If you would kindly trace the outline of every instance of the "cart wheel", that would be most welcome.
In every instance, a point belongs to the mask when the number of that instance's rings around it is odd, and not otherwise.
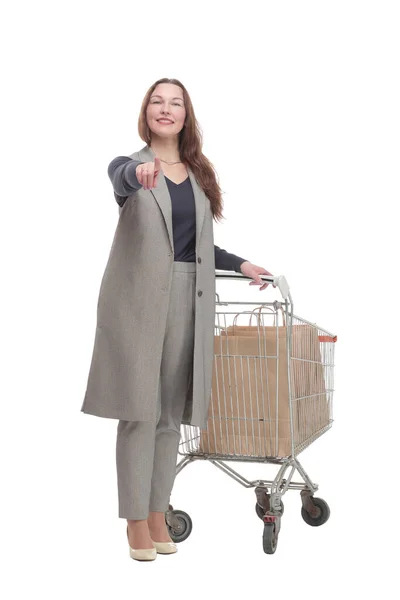
[[[276,525],[273,523],[264,523],[263,542],[263,549],[266,554],[274,554],[276,550],[278,541],[278,535],[276,532]]]
[[[315,508],[314,514],[310,514],[302,505],[301,514],[303,519],[308,525],[313,526],[320,526],[327,522],[329,518],[330,514],[330,510],[328,505],[323,499],[311,497],[310,499],[312,503]]]
[[[192,530],[192,521],[190,517],[186,512],[179,510],[171,510],[166,519],[167,526],[169,531],[169,534],[172,540],[177,543],[184,541],[188,538]]]
[[[257,503],[256,502],[255,508],[257,515],[262,521],[265,513],[265,512],[263,508]],[[283,515],[284,511],[284,505],[282,499],[281,501],[281,515]]]

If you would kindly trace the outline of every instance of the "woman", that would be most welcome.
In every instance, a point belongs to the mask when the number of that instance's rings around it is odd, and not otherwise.
[[[201,136],[189,95],[183,85],[176,79],[160,79],[151,86],[143,100],[139,121],[139,134],[147,146],[130,156],[116,156],[108,168],[120,214],[108,261],[100,287],[94,348],[82,412],[98,416],[118,419],[116,453],[119,505],[119,516],[126,519],[130,556],[138,560],[155,560],[157,553],[171,554],[178,550],[169,535],[165,520],[175,476],[181,423],[206,427],[212,379],[215,306],[215,268],[240,272],[254,280],[249,284],[267,286],[259,276],[270,272],[213,245],[213,219],[222,219],[221,192],[212,166],[201,150]]]

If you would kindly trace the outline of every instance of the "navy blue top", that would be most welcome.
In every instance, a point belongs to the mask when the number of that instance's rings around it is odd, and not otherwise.
[[[195,198],[189,176],[178,185],[164,175],[171,198],[172,208],[172,219],[174,250],[174,261],[195,262],[196,258],[195,246],[196,238]],[[108,174],[113,185],[115,198],[118,204],[122,207],[128,196],[142,187],[136,176],[136,167],[144,162],[134,160],[125,156],[119,156],[112,160],[108,167]],[[215,269],[240,272],[240,265],[247,260],[226,251],[214,245]]]

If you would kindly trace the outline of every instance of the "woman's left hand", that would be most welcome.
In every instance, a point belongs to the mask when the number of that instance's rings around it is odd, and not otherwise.
[[[253,278],[253,281],[248,285],[260,285],[262,286],[259,291],[261,291],[268,287],[269,283],[263,281],[258,275],[268,275],[272,276],[274,275],[262,267],[255,265],[248,261],[246,261],[241,264],[240,269],[243,275]],[[275,289],[276,287],[274,284],[273,286]]]

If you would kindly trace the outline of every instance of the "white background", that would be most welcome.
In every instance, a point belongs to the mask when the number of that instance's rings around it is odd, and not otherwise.
[[[395,445],[398,421],[398,271],[394,256],[398,255],[399,149],[399,3],[386,1],[176,2],[81,2],[14,2],[2,17],[3,90],[2,95],[2,217],[1,221],[3,378],[1,434],[2,478],[2,576],[3,598],[126,598],[279,596],[304,599],[312,594],[329,598],[391,593],[398,547]],[[114,156],[131,154],[145,145],[136,132],[141,101],[150,85],[160,77],[177,77],[187,88],[204,134],[203,151],[216,167],[224,194],[226,222],[214,228],[216,244],[288,279],[297,314],[337,334],[333,428],[300,456],[304,467],[320,487],[318,495],[330,503],[332,517],[322,528],[311,528],[301,520],[299,492],[287,492],[277,553],[268,557],[262,550],[262,524],[254,512],[255,495],[206,462],[191,464],[177,476],[171,503],[192,515],[194,531],[174,556],[159,556],[153,564],[129,560],[124,520],[118,518],[115,458],[116,421],[81,414],[94,337],[98,291],[119,215],[106,169]],[[240,470],[250,478],[268,478],[277,468],[252,464]],[[276,292],[252,287],[255,300],[271,300]],[[233,282],[231,297],[237,296],[245,282]]]

